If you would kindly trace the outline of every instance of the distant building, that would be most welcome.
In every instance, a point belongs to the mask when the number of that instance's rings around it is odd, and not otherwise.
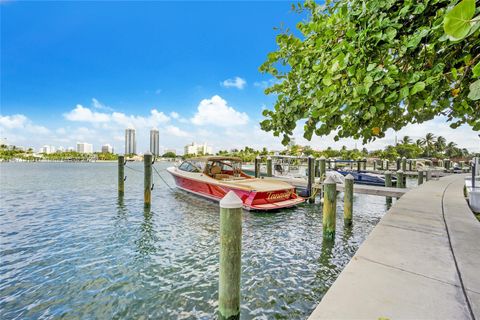
[[[125,154],[136,154],[136,144],[135,133],[135,129],[131,128],[125,130]]]
[[[93,153],[93,145],[88,143],[87,143],[83,142],[85,143],[77,143],[77,152],[80,153]]]
[[[61,146],[57,148],[57,152],[65,152],[65,148],[62,146]]]
[[[157,129],[153,129],[151,130],[150,131],[150,152],[155,156],[159,156],[159,132]]]
[[[212,147],[208,146],[205,142],[203,145],[199,145],[194,142],[193,142],[190,144],[185,146],[184,151],[185,154],[195,154],[193,155],[204,154],[202,155],[212,154]]]
[[[73,147],[68,147],[67,150],[67,152],[74,152],[75,150],[75,148]]]
[[[7,138],[0,138],[0,145],[4,145],[7,146],[8,145]]]
[[[53,146],[45,145],[39,149],[39,153],[50,154],[55,152],[55,147]]]
[[[113,147],[109,144],[104,144],[103,146],[102,144],[101,151],[103,153],[113,153]]]

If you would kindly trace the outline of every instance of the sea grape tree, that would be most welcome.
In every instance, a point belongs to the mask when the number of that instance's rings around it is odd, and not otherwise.
[[[313,134],[326,135],[334,132],[337,140],[342,137],[352,137],[367,142],[385,135],[385,131],[390,128],[397,130],[410,123],[421,123],[438,115],[444,115],[453,128],[465,123],[480,131],[480,24],[477,7],[474,0],[453,1],[449,0],[327,0],[324,6],[310,1],[294,6],[295,10],[308,12],[308,19],[297,24],[300,36],[284,29],[276,38],[278,50],[269,54],[259,71],[271,74],[278,81],[266,90],[266,94],[276,94],[276,100],[273,110],[264,110],[265,119],[261,124],[262,129],[273,132],[276,136],[283,135],[283,144],[287,143],[299,121],[305,121],[304,136],[309,141]]]

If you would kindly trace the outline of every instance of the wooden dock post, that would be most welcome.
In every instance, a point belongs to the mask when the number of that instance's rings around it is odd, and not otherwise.
[[[385,162],[385,170],[387,170],[388,172],[389,168],[389,161],[388,158]]]
[[[152,153],[148,152],[144,154],[144,207],[146,208],[150,207],[151,203],[151,198],[152,176]]]
[[[331,169],[331,160],[329,157],[327,160],[328,169]]]
[[[267,177],[272,177],[273,168],[272,165],[272,159],[269,155],[267,158]]]
[[[323,218],[323,235],[324,239],[334,240],[335,237],[336,221],[336,184],[333,178],[330,176],[326,178],[323,184],[324,188]]]
[[[363,170],[367,170],[367,158],[363,158],[362,161],[363,161],[362,165],[363,163]]]
[[[383,170],[384,170],[384,160],[382,159],[380,159],[379,166],[380,164],[380,168],[378,169]]]
[[[391,172],[387,170],[384,174],[385,176],[385,187],[392,187],[392,174]]]
[[[255,178],[259,178],[260,176],[260,166],[261,160],[260,156],[257,156],[254,161],[254,174]]]
[[[373,162],[373,171],[376,171],[377,162],[376,158]]]
[[[413,160],[409,159],[408,162],[409,170],[410,172],[413,171]]]
[[[402,157],[402,161],[401,170],[404,172],[408,171],[407,170],[407,161],[406,157]]]
[[[361,170],[361,161],[359,158],[357,161],[357,172],[360,172]]]
[[[307,193],[309,197],[308,201],[310,202],[308,203],[315,203],[315,197],[312,197],[313,193],[313,186],[315,182],[315,166],[314,164],[315,160],[314,158],[311,154],[308,158],[308,166],[307,170],[308,174],[307,181]]]
[[[241,249],[242,227],[242,210],[243,202],[233,191],[229,191],[225,197],[220,202],[220,256],[219,279],[219,319],[238,319],[240,314],[240,291],[241,269]]]
[[[404,171],[402,170],[398,170],[396,173],[397,180],[396,181],[396,187],[399,188],[405,188],[404,179]]]
[[[402,158],[398,157],[396,159],[396,171],[400,170],[401,168],[401,159]]]
[[[352,225],[353,213],[353,195],[354,177],[350,174],[349,174],[345,177],[344,184],[344,223],[347,227],[348,226]]]
[[[431,170],[427,169],[426,172],[426,181],[432,180],[431,179],[432,174]]]
[[[419,185],[423,184],[423,180],[424,172],[423,170],[418,170],[418,177],[417,184]]]
[[[326,175],[326,160],[324,156],[321,156],[319,160],[319,173],[320,181],[323,181],[325,179]]]
[[[119,195],[123,196],[125,191],[124,184],[125,179],[124,174],[125,157],[121,155],[119,155],[118,158],[118,191]]]
[[[315,177],[319,177],[320,175],[319,171],[320,171],[319,165],[320,167],[319,159],[315,159],[314,163],[315,165]]]
[[[445,159],[445,169],[449,170],[451,166],[450,165],[450,159]]]

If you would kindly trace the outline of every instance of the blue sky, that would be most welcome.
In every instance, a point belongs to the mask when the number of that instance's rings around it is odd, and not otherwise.
[[[282,25],[292,28],[304,17],[291,11],[291,2],[11,2],[1,3],[1,85],[0,136],[10,143],[38,148],[45,144],[68,147],[84,141],[92,143],[97,151],[103,143],[110,143],[123,152],[123,129],[132,126],[137,129],[138,150],[145,151],[148,145],[148,130],[152,127],[159,127],[162,147],[180,150],[190,141],[207,142],[218,149],[246,146],[280,148],[279,140],[259,129],[262,108],[271,107],[275,98],[263,95],[264,86],[273,80],[257,71],[269,51],[275,50],[275,27]],[[470,128],[463,127],[456,131],[448,129],[440,118],[420,128],[408,128],[396,135],[421,136],[429,128],[437,132],[446,130],[446,137],[477,137]],[[353,146],[355,141],[347,139],[334,144],[331,137],[315,139],[308,144],[319,148],[344,145]],[[392,142],[394,138],[393,132],[368,147],[379,147]],[[300,128],[296,131],[297,141],[307,144],[300,138],[302,133]],[[473,141],[463,144],[472,149],[478,148]]]

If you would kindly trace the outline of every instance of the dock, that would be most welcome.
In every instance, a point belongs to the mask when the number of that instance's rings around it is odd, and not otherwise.
[[[480,224],[476,219],[465,200],[463,192],[465,175],[452,175],[438,180],[431,180],[401,197],[380,221],[333,284],[309,318],[310,320],[333,319],[480,319],[480,278],[477,273],[480,268],[480,250],[478,250],[478,238],[480,234]]]
[[[381,196],[396,197],[400,197],[407,192],[411,190],[411,188],[403,188],[389,187],[366,185],[358,184],[354,184],[354,188],[353,192],[359,194],[363,194]],[[286,182],[298,188],[307,188],[307,183],[306,179],[301,178],[281,177],[271,177],[271,179],[275,179]],[[344,192],[344,184],[337,184],[336,188],[338,192]],[[314,186],[321,187],[321,184],[318,178],[317,178]]]

